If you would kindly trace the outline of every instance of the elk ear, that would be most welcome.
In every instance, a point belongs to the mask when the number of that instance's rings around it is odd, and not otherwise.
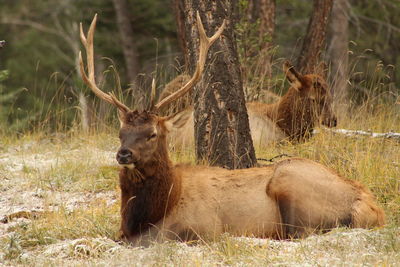
[[[174,129],[178,129],[183,127],[190,119],[191,118],[193,113],[193,109],[192,108],[188,108],[183,111],[176,113],[165,118],[165,124],[168,131],[170,131]]]
[[[298,90],[302,87],[302,75],[296,71],[289,61],[285,61],[283,65],[283,70],[292,87]]]

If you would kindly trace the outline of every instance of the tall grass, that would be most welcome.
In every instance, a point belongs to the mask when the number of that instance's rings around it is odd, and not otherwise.
[[[10,177],[22,176],[23,189],[27,191],[41,190],[45,192],[84,193],[96,194],[100,192],[110,192],[118,196],[117,171],[111,159],[109,164],[99,163],[97,158],[88,156],[99,151],[116,151],[118,144],[117,136],[118,120],[112,107],[105,107],[96,99],[91,107],[98,118],[91,131],[84,133],[81,129],[81,111],[77,105],[77,93],[73,94],[74,100],[65,97],[68,86],[54,75],[50,78],[49,85],[56,88],[54,96],[46,95],[49,88],[43,90],[42,102],[38,103],[38,114],[28,129],[17,136],[11,132],[3,131],[1,135],[0,152],[23,157],[43,155],[34,159],[39,161],[47,154],[51,157],[56,157],[57,161],[49,168],[44,169],[25,166],[20,174],[7,171],[7,166],[0,166],[1,176]],[[305,143],[299,144],[282,143],[256,149],[257,156],[261,158],[270,158],[282,154],[307,158],[320,162],[334,170],[344,177],[361,182],[376,195],[379,203],[386,210],[388,225],[382,239],[372,239],[381,250],[386,250],[388,254],[400,251],[399,241],[393,233],[397,233],[400,225],[400,147],[399,141],[380,138],[358,137],[349,137],[320,129],[319,133]],[[104,237],[113,240],[118,236],[119,212],[119,202],[108,205],[102,199],[95,199],[85,206],[71,211],[62,206],[55,211],[51,211],[50,206],[45,207],[45,212],[32,221],[18,224],[8,229],[9,235],[2,237],[0,250],[11,263],[21,263],[22,255],[28,251],[42,250],[45,246],[65,240],[84,238],[95,238]],[[391,131],[400,132],[400,104],[396,102],[399,97],[398,91],[391,83],[384,66],[380,62],[364,76],[356,72],[352,72],[351,77],[356,76],[367,77],[362,79],[352,79],[351,88],[363,88],[361,93],[353,94],[348,111],[340,116],[339,128],[386,132]],[[157,245],[151,262],[158,264],[165,262],[176,263],[193,263],[202,264],[207,257],[211,257],[214,261],[226,265],[230,265],[239,262],[251,264],[272,264],[280,260],[280,252],[271,246],[250,246],[246,243],[241,243],[229,236],[224,236],[219,240],[203,245],[207,255],[193,256],[193,261],[185,258],[171,258],[170,254],[179,257],[176,244]],[[102,87],[110,88],[107,84],[116,83],[116,93],[127,103],[132,103],[131,92],[123,91],[120,85],[117,72],[112,67],[104,73],[105,80],[101,81]],[[181,151],[174,151],[171,156],[174,162],[194,162],[194,148],[187,148]],[[313,255],[314,248],[306,244],[296,250],[296,258]],[[254,77],[247,83],[252,90],[260,90],[264,77]],[[342,253],[347,249],[338,240],[336,250]],[[276,87],[283,92],[284,88],[282,83]],[[328,250],[334,250],[333,244],[329,242]],[[51,103],[44,103],[45,99],[51,99]],[[261,62],[257,62],[255,68],[257,69]],[[92,257],[84,252],[86,258]]]

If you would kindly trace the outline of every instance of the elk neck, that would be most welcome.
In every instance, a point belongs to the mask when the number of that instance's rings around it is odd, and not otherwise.
[[[145,231],[150,227],[163,219],[172,209],[177,203],[180,197],[181,189],[181,178],[180,174],[176,172],[172,163],[169,158],[166,143],[165,136],[160,138],[157,151],[155,152],[154,159],[142,166],[138,165],[135,169],[122,168],[120,172],[121,202],[121,211],[122,219],[121,228],[123,235],[127,238]]]
[[[276,107],[275,117],[273,119],[277,124],[285,133],[292,140],[300,140],[308,137],[312,132],[315,123],[316,117],[312,101],[306,97],[302,96],[301,93],[292,88],[290,88],[288,92],[281,99]]]

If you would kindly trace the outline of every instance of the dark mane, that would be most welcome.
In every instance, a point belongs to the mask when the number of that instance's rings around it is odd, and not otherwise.
[[[180,195],[180,175],[175,172],[172,164],[168,157],[168,153],[166,145],[165,135],[159,139],[157,152],[154,160],[143,166],[138,166],[134,169],[123,168],[120,171],[121,205],[121,214],[122,216],[121,229],[125,236],[128,237],[144,232],[150,227],[163,219],[170,212],[172,207],[177,203]]]
[[[139,173],[123,168],[120,173],[120,185],[124,195],[132,196],[128,199],[121,199],[124,203],[121,207],[121,212],[122,218],[121,229],[125,235],[131,236],[142,233],[161,220],[169,213],[172,206],[176,201],[175,197],[172,195],[174,187],[180,186],[174,184],[172,180],[167,178],[168,176],[172,176],[172,173],[165,173],[166,170],[164,170],[165,177],[159,177],[159,171],[154,176],[142,177]]]

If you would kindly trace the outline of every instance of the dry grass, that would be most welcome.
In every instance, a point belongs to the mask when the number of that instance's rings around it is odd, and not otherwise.
[[[39,212],[35,217],[15,219],[6,224],[0,224],[0,265],[55,266],[63,265],[86,266],[116,266],[125,264],[141,266],[146,265],[213,266],[217,265],[252,266],[269,265],[397,265],[400,259],[400,143],[393,140],[363,137],[349,137],[321,130],[315,137],[302,144],[281,144],[257,151],[258,157],[270,158],[283,153],[312,159],[332,168],[342,175],[361,182],[372,190],[387,213],[388,224],[384,229],[362,230],[339,229],[324,235],[315,235],[303,240],[280,241],[240,238],[224,235],[218,240],[189,244],[173,242],[155,244],[148,248],[133,248],[113,241],[118,234],[119,208],[117,173],[114,156],[118,143],[115,133],[92,135],[78,135],[45,137],[40,135],[27,135],[20,139],[4,136],[0,144],[0,191],[0,217],[22,210]],[[400,131],[399,107],[386,105],[369,110],[365,107],[340,121],[339,128],[371,130],[378,132]],[[193,161],[193,151],[175,152],[172,157],[175,162]]]

